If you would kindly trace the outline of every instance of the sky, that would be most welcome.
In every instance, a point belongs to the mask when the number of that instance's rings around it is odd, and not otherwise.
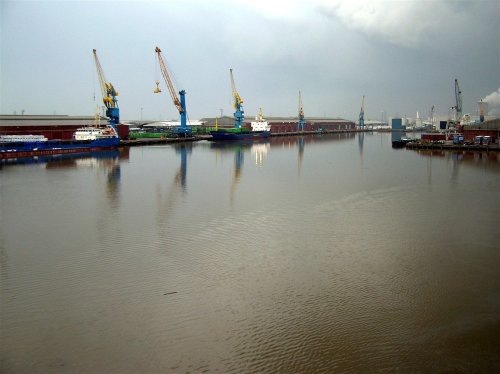
[[[92,50],[96,51],[107,80],[117,89],[121,120],[171,120],[179,117],[161,74],[154,50],[156,46],[161,48],[176,90],[185,89],[189,120],[233,114],[229,68],[233,69],[236,88],[243,101],[246,117],[254,116],[261,107],[265,116],[297,116],[299,90],[302,97],[305,117],[338,117],[357,121],[363,95],[365,120],[402,116],[427,118],[433,105],[435,115],[448,115],[449,108],[455,105],[455,78],[459,82],[463,103],[463,113],[477,115],[479,99],[488,100],[489,115],[500,115],[500,1],[428,1],[243,0],[88,1],[17,1],[1,0],[0,5],[0,114],[47,114],[92,115],[103,103]],[[153,94],[156,79],[160,81],[161,94]]]

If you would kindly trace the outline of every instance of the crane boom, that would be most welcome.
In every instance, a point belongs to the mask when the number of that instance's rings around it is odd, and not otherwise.
[[[304,115],[302,100],[301,96],[301,92],[299,91],[298,110],[298,131],[303,131],[304,129],[305,122]]]
[[[93,53],[97,71],[102,94],[103,102],[106,107],[106,115],[109,119],[110,124],[114,126],[118,125],[119,121],[119,110],[116,96],[118,96],[118,92],[117,92],[112,84],[106,80],[103,69],[102,68],[95,49],[93,49]]]
[[[174,104],[181,114],[184,110],[181,105],[180,100],[176,93],[176,90],[171,80],[170,75],[167,68],[161,53],[161,49],[156,46],[155,51],[157,55],[161,72],[166,84]]]
[[[177,96],[176,90],[173,84],[169,73],[160,49],[159,47],[156,47],[155,50],[158,59],[159,65],[161,72],[169,91],[170,95],[175,106],[178,110],[180,114],[181,120],[181,126],[175,129],[176,134],[180,136],[190,136],[192,133],[192,128],[187,126],[187,119],[185,97],[185,90],[178,91],[180,96]],[[162,92],[161,91],[158,86],[160,82],[156,82],[157,88],[153,91],[156,93]]]
[[[236,89],[236,88],[233,75],[233,71],[234,70],[230,69],[230,76],[232,92],[234,103],[233,102],[234,109],[236,109],[244,103],[240,96]]]
[[[236,88],[233,75],[233,71],[234,70],[230,69],[230,77],[231,85],[233,100],[233,106],[235,110],[234,114],[235,120],[235,128],[241,128],[242,125],[244,120],[243,101],[240,96],[236,89]]]

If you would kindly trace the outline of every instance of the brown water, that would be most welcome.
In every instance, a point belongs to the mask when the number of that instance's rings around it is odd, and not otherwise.
[[[27,164],[3,164],[0,169],[0,283],[1,287],[0,368],[1,373],[174,373],[225,372],[232,373],[375,372],[498,372],[500,368],[500,155],[496,153],[433,153],[391,149],[391,134],[349,134],[300,138],[273,138],[270,143],[216,147],[208,141],[179,146],[138,147],[97,157],[72,158]]]

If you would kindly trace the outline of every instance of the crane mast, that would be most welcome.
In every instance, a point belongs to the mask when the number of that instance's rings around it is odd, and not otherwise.
[[[359,117],[359,127],[360,129],[364,129],[365,125],[364,124],[364,101],[365,95],[363,95],[362,98],[361,107]]]
[[[177,96],[176,91],[171,79],[160,48],[156,46],[155,50],[158,59],[160,70],[166,84],[175,107],[178,109],[180,115],[181,121],[181,125],[175,129],[175,133],[179,136],[190,136],[192,133],[192,128],[187,126],[187,118],[185,98],[186,91],[184,90],[179,91],[179,96]],[[162,89],[159,89],[159,82],[156,82],[156,88],[153,93],[160,93]]]
[[[235,120],[235,128],[241,128],[242,125],[244,120],[243,101],[240,96],[236,89],[236,88],[233,75],[233,71],[234,70],[230,69],[230,77],[231,85],[233,100],[233,106],[235,110],[234,114]]]
[[[300,131],[304,131],[305,122],[304,115],[302,100],[301,96],[301,92],[299,91],[298,111],[298,126],[297,130]]]
[[[93,53],[97,71],[102,94],[103,102],[106,107],[106,115],[108,118],[110,125],[116,129],[116,127],[119,123],[119,111],[117,99],[118,93],[112,84],[106,80],[103,69],[102,68],[95,49],[93,49]]]

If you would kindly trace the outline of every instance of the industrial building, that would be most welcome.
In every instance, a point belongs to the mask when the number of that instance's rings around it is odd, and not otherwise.
[[[495,118],[497,119],[486,120],[482,122],[472,124],[463,126],[462,131],[465,141],[470,141],[474,140],[478,136],[490,136],[492,143],[498,144],[500,137],[500,118]]]

